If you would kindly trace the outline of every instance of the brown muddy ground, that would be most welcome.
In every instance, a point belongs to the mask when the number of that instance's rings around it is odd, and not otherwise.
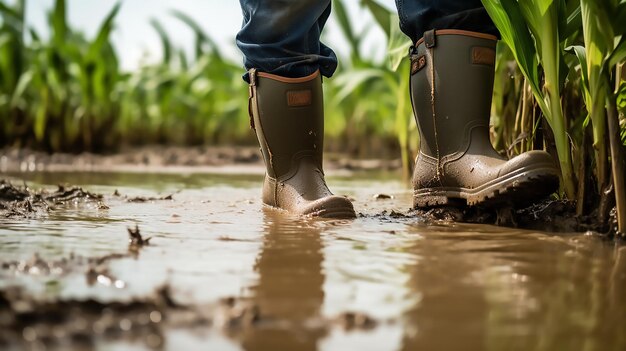
[[[0,149],[0,172],[32,172],[36,171],[75,172],[148,172],[191,173],[197,172],[210,173],[232,173],[234,168],[239,173],[258,173],[263,166],[258,147],[221,146],[178,147],[172,146],[145,146],[147,147],[127,148],[117,153],[108,155],[87,153],[75,154],[57,153],[53,154],[25,149],[10,148]],[[325,157],[325,169],[330,170],[392,170],[401,168],[401,162],[397,159],[361,159],[339,154],[327,153]]]
[[[317,220],[293,218],[278,211],[263,208],[259,200],[261,174],[153,173],[86,173],[38,172],[2,174],[11,181],[0,184],[0,196],[5,198],[0,218],[0,349],[140,349],[291,350],[503,350],[623,350],[626,346],[626,321],[626,252],[619,242],[591,233],[556,233],[484,225],[455,223],[451,220],[478,218],[513,225],[525,218],[549,224],[561,213],[569,213],[568,204],[547,202],[522,212],[505,209],[492,213],[447,209],[416,213],[409,210],[411,192],[399,179],[399,173],[334,171],[328,179],[335,192],[353,198],[360,217],[354,220]]]

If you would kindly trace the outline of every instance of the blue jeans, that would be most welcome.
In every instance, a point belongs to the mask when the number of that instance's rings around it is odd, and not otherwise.
[[[247,70],[255,68],[261,71],[287,77],[304,77],[319,69],[322,75],[331,77],[337,66],[337,58],[332,49],[320,42],[320,35],[331,10],[331,0],[240,0],[243,14],[243,25],[235,40],[244,57],[244,65]],[[396,0],[401,30],[414,42],[421,38],[424,32],[431,29],[458,29],[500,35],[479,0]],[[243,78],[247,80],[247,73]]]

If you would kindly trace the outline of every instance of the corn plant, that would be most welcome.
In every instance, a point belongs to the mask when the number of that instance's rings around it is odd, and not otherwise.
[[[617,107],[621,89],[619,72],[613,75],[620,63],[626,56],[626,1],[608,0],[580,0],[580,5],[582,16],[582,26],[584,37],[584,46],[572,46],[569,51],[574,52],[579,60],[583,85],[584,100],[588,110],[591,123],[593,128],[594,144],[598,182],[601,191],[607,187],[607,169],[608,160],[605,143],[606,128],[608,124],[611,160],[612,180],[616,199],[618,218],[618,224],[620,232],[626,232],[626,191],[624,182],[623,145],[621,141]]]
[[[19,111],[14,108],[16,104],[13,100],[13,93],[18,87],[18,82],[24,71],[26,58],[27,54],[24,45],[25,28],[24,27],[24,18],[25,0],[19,0],[12,9],[4,3],[0,3],[0,85],[0,116],[7,116],[11,114],[15,115],[15,123],[0,123],[0,136],[4,136],[15,133],[22,134],[24,116]]]
[[[481,0],[484,6],[500,32],[503,40],[511,50],[518,65],[525,77],[538,104],[553,132],[560,165],[563,188],[568,198],[575,199],[575,180],[571,158],[571,151],[566,119],[561,106],[561,85],[564,80],[562,59],[563,45],[559,31],[560,23],[559,19],[565,8],[565,1],[543,0]],[[540,74],[539,66],[542,70]]]
[[[245,88],[241,83],[241,64],[224,59],[211,38],[189,17],[179,12],[173,12],[173,16],[186,23],[195,37],[195,56],[189,61],[182,51],[172,45],[164,28],[157,22],[151,21],[163,44],[163,61],[158,64],[144,65],[135,72],[125,73],[120,70],[117,55],[109,39],[120,5],[116,5],[104,19],[95,37],[90,40],[70,27],[66,19],[66,4],[64,0],[56,0],[49,16],[50,39],[45,41],[32,29],[25,28],[23,11],[26,0],[20,0],[12,7],[0,2],[0,145],[12,144],[56,151],[108,150],[117,147],[121,143],[166,143],[197,144],[205,142],[249,142]],[[30,43],[23,39],[30,35]]]
[[[21,0],[10,6],[0,2],[0,145],[28,146],[53,151],[113,150],[120,144],[170,143],[190,145],[205,143],[254,143],[254,136],[248,127],[246,87],[241,79],[242,68],[240,63],[226,58],[208,33],[183,12],[171,11],[174,17],[186,24],[195,40],[195,51],[188,57],[170,38],[166,28],[154,19],[150,22],[162,44],[162,61],[157,63],[143,64],[134,72],[123,72],[118,65],[118,57],[109,39],[120,6],[116,6],[100,25],[100,30],[94,38],[87,38],[66,22],[66,1],[56,0],[49,16],[50,40],[44,40],[33,30],[25,27],[23,12],[26,0]],[[336,4],[335,16],[342,21],[352,48],[348,58],[344,60],[336,78],[325,82],[327,121],[327,144],[331,150],[345,146],[362,152],[395,149],[396,125],[400,126],[393,117],[397,106],[396,95],[389,93],[388,86],[396,83],[396,77],[386,64],[377,62],[361,54],[359,47],[367,32],[354,33],[349,17],[340,4]]]
[[[496,56],[494,80],[491,114],[492,136],[494,147],[498,150],[510,150],[515,148],[515,142],[516,136],[512,136],[516,128],[512,124],[521,110],[517,105],[517,101],[522,101],[519,96],[523,79],[516,66],[510,64],[513,58],[510,49],[499,41],[496,51]]]
[[[96,130],[111,130],[117,113],[116,105],[112,103],[109,93],[118,79],[118,68],[117,59],[110,43],[109,38],[119,6],[115,6],[103,22],[95,38],[90,41],[86,39],[79,33],[73,31],[67,26],[65,1],[58,0],[49,14],[49,21],[51,29],[51,40],[45,44],[33,29],[29,30],[33,44],[26,48],[23,41],[2,45],[3,50],[20,51],[24,53],[20,61],[8,61],[9,70],[14,66],[23,68],[16,71],[19,76],[14,90],[6,90],[2,93],[11,95],[9,111],[3,111],[2,118],[8,126],[22,125],[20,129],[13,131],[24,139],[30,140],[49,149],[63,149],[63,145],[87,149],[96,149],[102,146],[102,141],[115,136],[111,133],[103,135],[93,135]],[[12,123],[11,119],[16,117],[20,120]],[[19,25],[24,26],[22,17]],[[18,7],[25,5],[22,1]]]
[[[162,62],[158,65],[143,67],[138,71],[130,74],[127,82],[121,82],[118,91],[122,103],[121,122],[130,136],[137,135],[139,139],[132,140],[136,143],[170,143],[194,145],[205,143],[216,143],[244,139],[248,133],[248,119],[245,107],[246,93],[239,74],[241,70],[239,65],[225,60],[212,39],[187,15],[173,11],[173,15],[187,25],[195,36],[195,56],[189,63],[182,50],[174,47],[164,27],[157,20],[152,20],[151,24],[159,36],[162,44]]]
[[[360,43],[365,33],[355,33],[346,12],[342,1],[334,1],[334,8],[340,27],[352,49],[348,68],[339,72],[326,92],[331,105],[326,111],[341,111],[347,118],[346,127],[349,131],[352,126],[365,126],[371,129],[360,132],[366,137],[373,134],[395,135],[400,149],[404,175],[408,177],[412,168],[412,158],[414,146],[410,142],[415,131],[415,126],[411,122],[411,108],[408,92],[409,77],[408,73],[408,60],[403,60],[411,43],[400,31],[397,15],[388,10],[373,0],[366,0],[361,3],[367,7],[387,39],[388,55],[388,62],[375,62],[362,56],[360,52]],[[360,140],[359,145],[368,145],[367,140]],[[341,120],[332,115],[331,120]]]

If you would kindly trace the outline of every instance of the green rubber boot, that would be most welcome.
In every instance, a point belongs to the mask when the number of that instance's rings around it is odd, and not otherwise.
[[[255,129],[266,167],[266,173],[263,189],[263,202],[267,205],[285,210],[295,215],[341,218],[355,218],[355,212],[352,204],[346,197],[333,195],[326,185],[322,166],[323,158],[324,118],[323,109],[322,80],[319,71],[309,76],[301,78],[287,78],[257,71],[253,68],[250,72],[250,104],[251,126]]]
[[[489,139],[489,124],[494,75],[496,38],[486,34],[456,30],[433,30],[425,33],[424,37],[417,42],[411,53],[411,78],[410,85],[413,108],[420,135],[420,147],[412,179],[414,190],[414,207],[426,207],[450,204],[492,206],[507,204],[524,205],[548,195],[558,188],[558,171],[551,156],[543,151],[530,151],[508,160],[495,151]]]

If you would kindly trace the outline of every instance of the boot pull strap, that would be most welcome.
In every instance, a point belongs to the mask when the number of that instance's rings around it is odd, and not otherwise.
[[[249,70],[249,93],[248,108],[250,128],[254,130],[255,130],[254,117],[253,113],[255,93],[256,91],[256,70],[257,69],[253,68]]]
[[[413,75],[425,67],[427,63],[425,55],[421,55],[413,54],[410,57],[411,67],[410,74]]]
[[[432,48],[436,46],[436,42],[435,31],[433,28],[432,30],[426,31],[424,34],[424,41],[426,48]]]

